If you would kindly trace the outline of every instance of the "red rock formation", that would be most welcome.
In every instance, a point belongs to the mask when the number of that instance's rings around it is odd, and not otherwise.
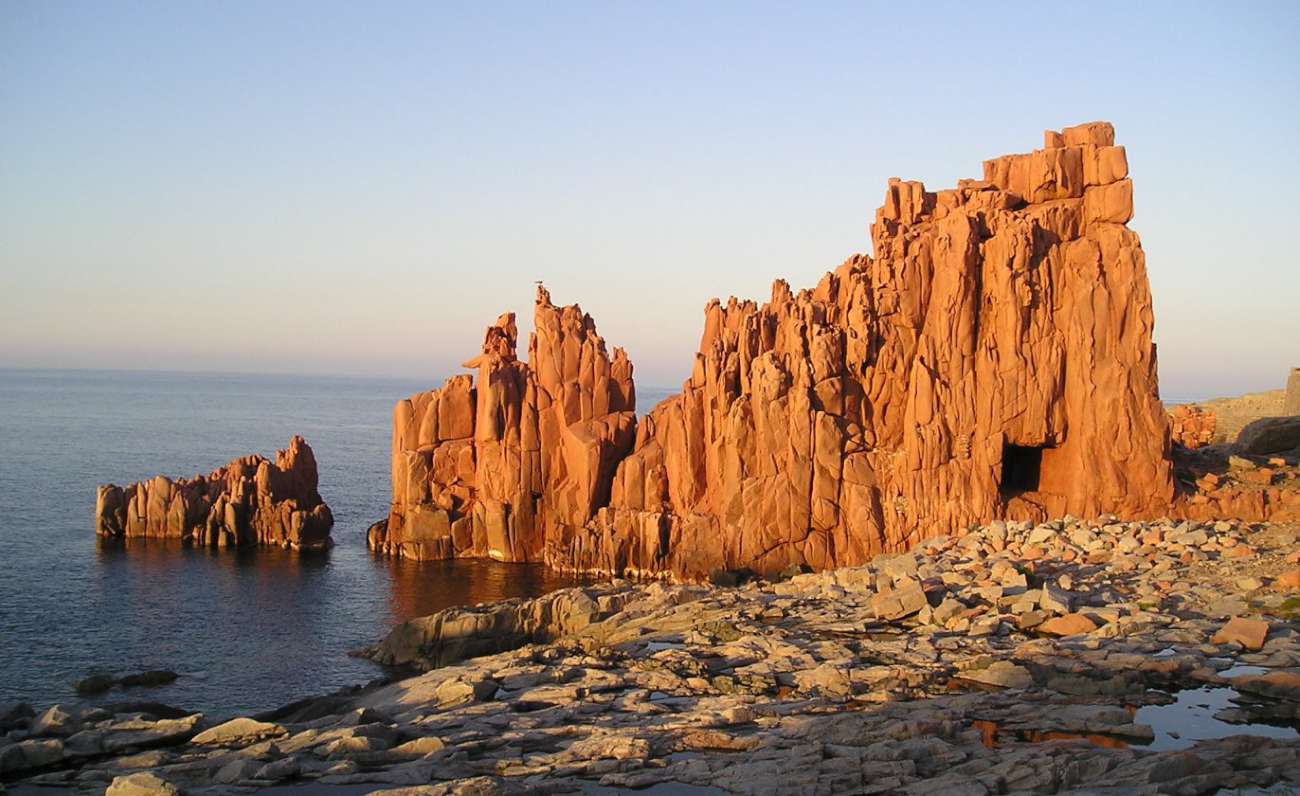
[[[1217,415],[1213,409],[1184,404],[1171,407],[1168,411],[1171,439],[1173,443],[1189,450],[1193,450],[1211,444],[1214,440],[1217,423]]]
[[[1106,122],[1048,132],[1043,150],[986,161],[984,177],[935,194],[916,182],[891,180],[872,229],[875,256],[855,255],[811,289],[794,293],[779,280],[768,303],[711,301],[699,351],[682,393],[658,405],[633,434],[631,366],[619,350],[611,363],[589,319],[574,307],[556,310],[542,292],[528,365],[514,360],[514,320],[507,315],[488,331],[476,393],[467,377],[399,403],[394,415],[394,510],[370,535],[376,549],[415,555],[488,555],[586,571],[704,576],[716,569],[778,570],[795,563],[823,567],[851,564],[998,517],[1149,515],[1166,511],[1173,496],[1167,423],[1157,392],[1151,301],[1139,237],[1126,227],[1133,208],[1126,158]],[[432,432],[453,393],[457,433]]]
[[[240,458],[208,474],[174,481],[162,475],[124,488],[111,484],[98,487],[95,513],[97,533],[104,536],[170,538],[198,545],[221,546],[260,544],[307,549],[328,547],[331,543],[329,533],[333,523],[332,514],[317,492],[317,465],[311,448],[302,437],[294,436],[288,448],[278,452],[274,463],[259,454]]]
[[[481,355],[464,364],[479,371],[477,388],[469,376],[454,376],[439,390],[424,392],[398,402],[394,410],[392,507],[388,518],[371,527],[367,539],[374,550],[420,559],[474,556],[510,561],[541,561],[548,530],[586,524],[596,509],[607,504],[614,467],[631,449],[635,425],[632,366],[622,349],[615,349],[611,360],[591,318],[576,305],[555,308],[546,290],[539,288],[527,364],[515,357],[517,333],[513,314],[502,315],[487,331]]]

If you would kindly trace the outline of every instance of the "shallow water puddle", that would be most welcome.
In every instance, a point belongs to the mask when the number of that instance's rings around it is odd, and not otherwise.
[[[660,641],[648,641],[645,645],[646,650],[652,653],[668,650],[681,650],[685,648],[685,643],[678,641],[672,641],[662,640]]]
[[[1081,740],[1100,747],[1116,749],[1129,749],[1130,742],[1117,737],[1098,733],[1077,733],[1061,731],[1029,730],[1007,730],[999,726],[997,722],[982,720],[976,720],[971,724],[981,732],[981,741],[985,748],[992,749],[1001,744],[1010,741],[1034,743]]]
[[[1215,718],[1215,714],[1227,708],[1235,707],[1239,692],[1229,687],[1206,687],[1175,692],[1172,704],[1143,706],[1137,712],[1134,722],[1151,726],[1155,733],[1155,738],[1146,748],[1157,751],[1179,750],[1191,747],[1198,741],[1241,735],[1250,735],[1286,739],[1300,739],[1300,734],[1294,727],[1283,727],[1259,723],[1232,724]],[[1238,667],[1221,673],[1227,676],[1258,673],[1251,671],[1261,667]]]

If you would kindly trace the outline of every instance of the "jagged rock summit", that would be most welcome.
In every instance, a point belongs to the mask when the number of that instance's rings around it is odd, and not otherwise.
[[[1132,184],[1111,124],[1096,122],[1046,133],[1043,149],[984,162],[984,180],[960,180],[956,188],[930,193],[920,182],[891,180],[871,230],[874,256],[854,255],[810,289],[796,293],[777,280],[769,303],[711,301],[690,380],[637,424],[631,364],[620,348],[610,358],[591,318],[575,306],[556,308],[540,289],[528,362],[516,360],[514,315],[504,315],[488,331],[482,355],[465,364],[480,371],[397,403],[394,414],[392,510],[369,531],[372,548],[413,557],[485,556],[589,572],[704,577],[715,570],[841,567],[997,518],[1039,520],[1063,514],[1153,516],[1168,511],[1174,496],[1167,423],[1158,395],[1151,298],[1139,237],[1126,226],[1132,215]]]
[[[301,549],[325,548],[331,544],[332,513],[317,491],[318,475],[314,452],[302,437],[294,436],[287,449],[278,451],[274,463],[259,454],[239,458],[207,475],[172,480],[162,475],[124,487],[108,484],[97,488],[95,519],[96,534],[108,537],[141,537],[177,539],[189,544],[212,546],[271,545]]]

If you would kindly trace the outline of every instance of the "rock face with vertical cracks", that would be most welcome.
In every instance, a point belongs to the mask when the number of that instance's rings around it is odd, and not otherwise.
[[[279,451],[274,462],[256,454],[237,459],[207,475],[174,481],[162,475],[124,487],[108,484],[97,488],[95,524],[97,534],[108,537],[178,539],[191,545],[228,546],[260,544],[305,549],[329,547],[333,516],[317,491],[318,479],[316,460],[308,442],[296,435],[287,449]]]
[[[611,361],[590,319],[574,307],[556,309],[541,290],[528,364],[516,361],[513,316],[504,316],[487,332],[476,389],[467,375],[395,407],[392,512],[369,533],[376,549],[418,557],[489,556],[582,571],[703,577],[718,569],[780,570],[790,565],[844,566],[997,518],[1160,514],[1173,500],[1168,427],[1158,396],[1151,299],[1140,241],[1130,229],[1132,190],[1125,153],[1106,122],[1047,132],[1043,150],[985,161],[983,180],[961,180],[955,189],[929,193],[920,182],[891,180],[872,228],[874,256],[854,255],[810,290],[795,292],[778,280],[766,305],[732,299],[707,305],[700,349],[684,388],[635,424],[631,365],[619,349]]]
[[[554,307],[546,290],[539,287],[528,363],[516,358],[517,332],[513,313],[503,315],[487,331],[482,353],[464,365],[479,371],[477,387],[467,374],[449,379],[441,389],[421,393],[397,403],[394,412],[391,510],[387,519],[371,527],[367,536],[372,549],[423,560],[470,555],[508,561],[543,561],[547,538],[565,528],[581,528],[608,502],[615,469],[631,450],[636,426],[632,364],[620,348],[610,357],[592,319],[577,306]]]

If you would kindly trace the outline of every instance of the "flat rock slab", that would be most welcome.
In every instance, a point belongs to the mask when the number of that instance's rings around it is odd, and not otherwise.
[[[200,733],[193,738],[192,743],[201,745],[240,745],[282,736],[287,734],[286,728],[277,724],[241,717],[229,721]]]
[[[1216,644],[1236,643],[1251,651],[1258,651],[1263,647],[1269,628],[1268,622],[1240,617],[1235,617],[1225,624],[1211,639],[1211,643]]]

